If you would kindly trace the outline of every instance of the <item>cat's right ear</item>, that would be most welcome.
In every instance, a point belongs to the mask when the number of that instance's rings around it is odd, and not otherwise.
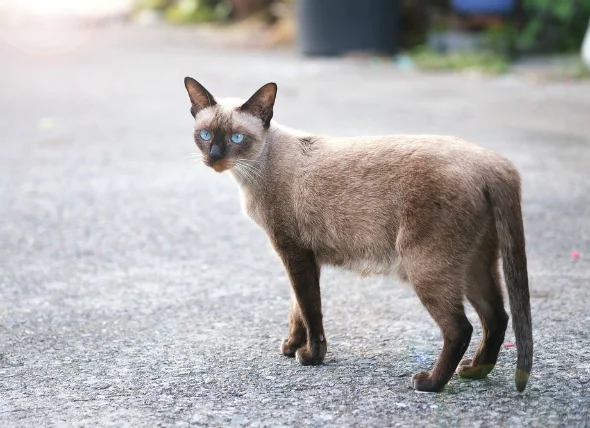
[[[185,77],[184,81],[191,103],[191,108],[190,110],[193,117],[201,110],[205,108],[213,106],[217,104],[214,98],[207,89],[194,79],[189,77]]]

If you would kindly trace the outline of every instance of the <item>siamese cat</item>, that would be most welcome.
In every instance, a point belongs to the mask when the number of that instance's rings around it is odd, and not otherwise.
[[[519,173],[507,159],[488,150],[453,137],[426,135],[398,135],[371,137],[333,138],[293,131],[272,122],[277,87],[275,83],[265,84],[247,100],[217,100],[198,81],[187,77],[184,82],[191,101],[191,113],[195,120],[194,139],[201,153],[204,164],[218,172],[229,171],[238,184],[245,213],[264,229],[284,265],[292,286],[288,337],[281,345],[282,355],[296,358],[301,365],[321,364],[328,349],[323,326],[319,279],[322,265],[340,266],[363,274],[393,274],[412,285],[425,308],[440,327],[444,343],[433,369],[413,375],[412,385],[417,391],[441,391],[456,371],[462,378],[479,379],[486,377],[496,363],[509,319],[504,309],[499,262],[501,256],[517,345],[516,389],[523,392],[532,367],[533,344]],[[473,358],[461,360],[470,342],[473,328],[464,312],[464,296],[477,311],[483,327],[483,337]]]

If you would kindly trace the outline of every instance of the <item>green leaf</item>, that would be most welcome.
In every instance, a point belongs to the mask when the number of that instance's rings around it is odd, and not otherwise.
[[[538,19],[530,22],[524,29],[519,37],[519,41],[522,47],[527,48],[531,47],[537,39],[541,31],[542,27],[542,22]]]
[[[573,2],[561,0],[556,0],[553,6],[553,15],[562,21],[568,21],[571,19],[573,12]]]

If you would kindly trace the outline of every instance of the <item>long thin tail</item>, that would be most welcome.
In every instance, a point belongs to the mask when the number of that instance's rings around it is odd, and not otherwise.
[[[497,185],[491,186],[488,189],[494,212],[502,257],[504,275],[509,298],[517,349],[517,368],[515,376],[516,389],[521,393],[525,389],[531,372],[533,353],[532,324],[527,268],[527,260],[525,250],[525,240],[521,208],[520,179],[516,171],[512,170],[510,175],[504,177]]]

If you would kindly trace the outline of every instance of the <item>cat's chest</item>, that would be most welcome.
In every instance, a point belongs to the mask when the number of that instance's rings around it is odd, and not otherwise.
[[[242,209],[243,212],[256,223],[266,230],[271,220],[271,216],[263,203],[263,199],[256,195],[256,193],[247,188],[239,187],[239,191]]]
[[[242,211],[268,234],[273,235],[278,231],[285,233],[294,237],[298,235],[297,221],[292,202],[284,193],[264,192],[257,192],[254,190],[246,188],[240,188],[240,192]]]

